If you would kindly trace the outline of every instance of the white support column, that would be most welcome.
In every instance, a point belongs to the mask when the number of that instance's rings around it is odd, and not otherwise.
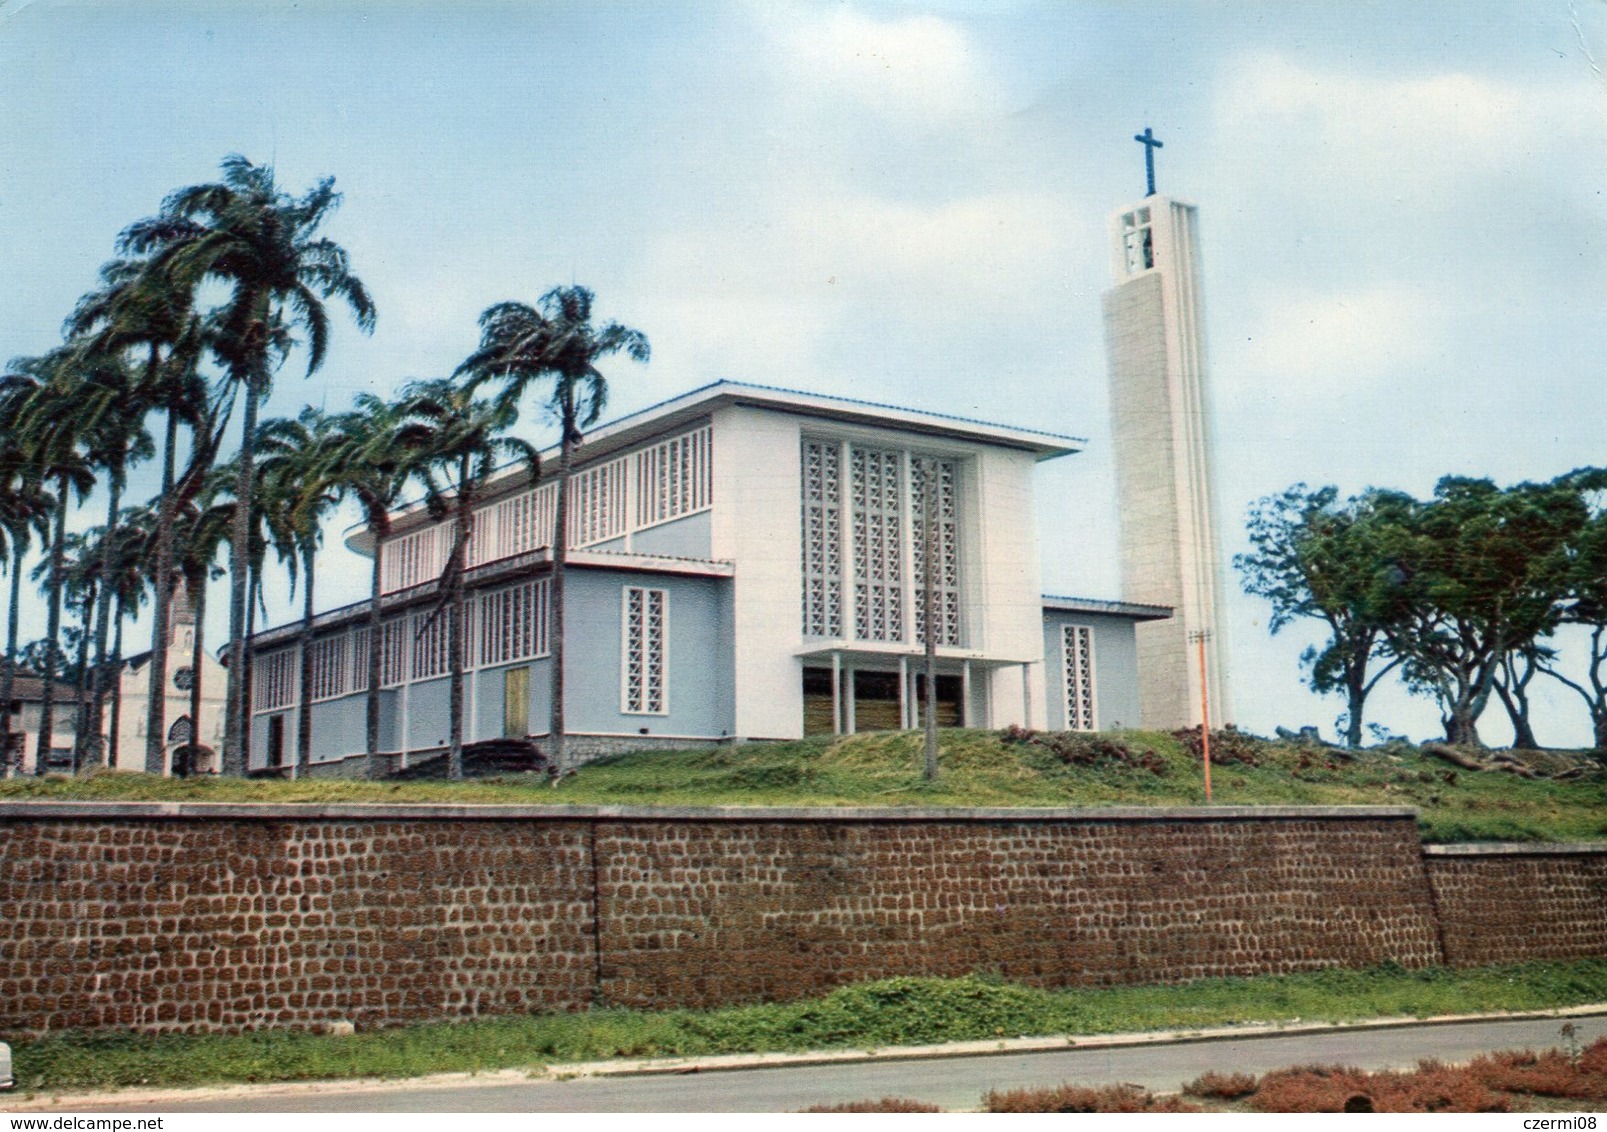
[[[850,665],[845,667],[844,673],[847,692],[845,708],[845,734],[854,734],[857,728],[856,707],[855,669]]]
[[[1030,674],[1030,666],[1027,662],[1020,666],[1021,673],[1022,689],[1023,721],[1022,726],[1030,729],[1032,717],[1032,698]]]
[[[965,659],[962,663],[962,684],[960,700],[960,725],[968,728],[975,725],[971,719],[972,701],[971,660]]]
[[[913,728],[915,724],[912,719],[912,713],[914,698],[910,693],[910,675],[907,657],[901,656],[899,662],[900,694],[900,729],[907,730]]]
[[[397,700],[399,712],[396,730],[399,740],[398,745],[400,753],[399,769],[405,769],[408,765],[408,753],[409,685],[405,680],[400,687]]]
[[[832,656],[832,691],[833,735],[843,735],[844,727],[844,718],[842,698],[842,669],[840,653],[833,651]]]

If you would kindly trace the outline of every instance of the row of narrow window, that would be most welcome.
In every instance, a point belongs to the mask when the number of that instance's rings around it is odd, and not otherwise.
[[[545,656],[549,653],[550,582],[545,578],[476,595],[466,606],[465,667],[489,667]],[[382,624],[380,680],[382,687],[446,675],[450,670],[450,610],[427,609],[388,619]],[[312,700],[325,700],[368,689],[369,627],[362,625],[316,640],[310,651]],[[253,702],[259,712],[294,705],[299,696],[299,649],[291,646],[254,657]]]
[[[704,426],[570,476],[566,524],[570,547],[587,547],[706,509],[712,505],[712,427]],[[556,519],[556,484],[548,483],[478,509],[468,551],[469,564],[479,565],[549,546]],[[441,572],[451,548],[451,524],[439,524],[387,541],[381,566],[383,591],[388,593],[433,581]]]

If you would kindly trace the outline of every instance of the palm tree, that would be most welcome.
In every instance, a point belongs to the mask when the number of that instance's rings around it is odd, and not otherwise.
[[[42,357],[13,359],[13,372],[0,379],[0,431],[16,438],[26,463],[40,481],[55,481],[55,512],[49,545],[47,631],[42,654],[42,708],[36,760],[36,774],[46,774],[54,736],[55,679],[60,667],[60,636],[65,573],[66,521],[70,496],[75,490],[81,503],[93,489],[93,475],[81,447],[82,437],[75,431],[73,354],[71,350],[59,349]]]
[[[202,703],[204,695],[204,638],[207,590],[210,580],[222,574],[214,565],[220,547],[229,539],[233,510],[229,503],[215,503],[219,477],[213,476],[195,497],[187,500],[179,514],[175,532],[178,548],[178,567],[193,605],[195,621],[190,666],[192,674],[189,715],[192,724],[190,748],[184,752],[186,763],[193,771],[203,744],[201,737]]]
[[[84,437],[85,452],[91,466],[105,471],[108,485],[106,531],[114,526],[119,516],[130,464],[150,458],[155,448],[143,425],[138,377],[119,354],[80,349],[76,355],[82,378],[73,395],[75,425]],[[100,556],[96,564],[80,563],[81,583],[97,592],[93,627],[84,626],[94,639],[95,657],[87,710],[79,723],[75,762],[86,756],[102,766],[106,762],[102,736],[104,688],[111,609],[115,599],[111,590],[98,582],[110,575],[116,539],[104,536],[95,540]]]
[[[301,565],[304,610],[299,648],[300,671],[295,776],[306,774],[311,760],[312,649],[314,640],[315,591],[314,576],[316,557],[322,541],[322,521],[339,503],[335,463],[337,440],[334,419],[310,405],[295,420],[281,419],[265,422],[259,434],[259,483],[273,504],[262,507],[270,526],[283,533],[282,547],[287,551],[292,596],[297,578],[297,557]]]
[[[122,706],[123,636],[125,619],[143,603],[151,573],[151,550],[155,542],[156,514],[147,506],[124,508],[112,533],[112,561],[107,584],[115,605],[111,649],[107,663],[108,677],[112,681],[110,716],[108,727],[107,763],[112,766],[119,765]]]
[[[194,310],[193,287],[178,286],[149,260],[121,259],[108,262],[101,269],[102,288],[83,297],[65,327],[98,353],[144,352],[144,375],[128,410],[141,414],[159,406],[165,413],[162,477],[155,528],[152,575],[155,579],[150,667],[152,690],[165,678],[170,627],[169,600],[171,594],[173,522],[177,504],[176,481],[178,429],[181,423],[191,429],[191,467],[203,450],[206,386],[198,368],[199,358],[216,333],[212,325]],[[145,772],[162,774],[165,760],[165,696],[150,694],[147,703]]]
[[[356,500],[373,543],[368,628],[367,687],[365,738],[368,777],[380,777],[379,746],[383,643],[382,574],[385,545],[391,534],[393,514],[405,490],[428,455],[426,429],[405,425],[396,407],[366,392],[357,396],[355,410],[336,417],[333,423],[335,438],[330,455],[336,486],[342,500]]]
[[[14,435],[7,434],[0,450],[0,538],[10,545],[4,547],[10,578],[6,647],[4,667],[0,674],[0,776],[9,769],[11,753],[10,708],[15,691],[15,675],[17,667],[21,587],[26,556],[35,533],[42,543],[48,536],[48,518],[54,509],[54,502],[29,469]]]
[[[361,330],[372,330],[375,308],[361,281],[352,273],[345,249],[315,233],[341,200],[328,176],[298,199],[278,189],[271,166],[256,166],[238,154],[223,159],[221,181],[179,189],[168,195],[158,216],[134,223],[121,235],[121,251],[151,255],[152,266],[182,291],[191,294],[205,281],[219,282],[230,290],[220,311],[214,352],[245,399],[237,472],[235,530],[231,545],[230,656],[224,754],[224,773],[243,775],[246,768],[245,691],[248,561],[258,407],[291,346],[290,331],[299,326],[307,333],[308,375],[320,368],[327,352],[329,324],[322,300],[339,297],[350,306]]]
[[[418,448],[429,455],[420,470],[433,509],[451,508],[454,538],[438,588],[438,604],[431,619],[447,613],[449,684],[449,731],[448,778],[456,780],[463,778],[463,692],[467,554],[479,489],[495,470],[500,459],[517,459],[527,466],[533,483],[539,470],[537,449],[523,440],[503,435],[517,420],[517,407],[510,402],[475,399],[471,389],[444,378],[411,383],[401,391],[398,410],[418,438]],[[436,479],[436,467],[446,473],[445,483]]]
[[[460,365],[454,376],[467,376],[472,390],[488,382],[501,385],[498,401],[516,408],[530,387],[550,381],[542,407],[560,429],[560,457],[556,488],[555,528],[552,535],[552,644],[550,742],[555,784],[567,771],[564,711],[564,579],[568,545],[567,520],[568,480],[584,430],[596,423],[607,404],[607,382],[595,363],[620,351],[645,364],[651,355],[648,340],[641,332],[613,322],[594,328],[591,319],[594,294],[583,286],[557,287],[541,297],[536,307],[509,301],[491,306],[480,315],[481,339],[478,349]]]

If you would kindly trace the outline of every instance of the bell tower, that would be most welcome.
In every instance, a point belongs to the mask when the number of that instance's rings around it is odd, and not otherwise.
[[[1154,150],[1162,145],[1148,129],[1134,138],[1146,147],[1147,196],[1112,215],[1110,226],[1114,286],[1104,295],[1103,307],[1118,495],[1123,596],[1128,600],[1173,607],[1173,618],[1137,625],[1141,727],[1163,729],[1199,725],[1202,712],[1200,641],[1204,641],[1204,679],[1213,727],[1233,718],[1224,653],[1228,644],[1222,625],[1221,556],[1217,534],[1210,407],[1199,273],[1198,210],[1194,205],[1154,192]]]

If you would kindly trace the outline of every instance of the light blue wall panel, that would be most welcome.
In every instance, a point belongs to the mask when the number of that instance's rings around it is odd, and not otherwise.
[[[313,761],[341,758],[365,752],[366,743],[366,693],[314,704],[312,708]],[[383,749],[385,711],[383,697],[387,694],[382,691],[381,730],[381,745]]]
[[[1064,669],[1061,626],[1071,624],[1088,626],[1093,630],[1095,696],[1097,723],[1101,730],[1137,727],[1139,710],[1135,623],[1127,618],[1101,614],[1046,611],[1044,617],[1045,684],[1050,729],[1063,730],[1066,725]]]
[[[632,537],[632,549],[634,553],[700,559],[709,559],[712,548],[712,511],[704,511],[699,513],[636,532]]]
[[[570,653],[566,666],[566,720],[570,731],[613,734],[648,734],[719,737],[730,734],[734,722],[730,580],[573,569],[566,578]],[[662,589],[668,592],[669,712],[663,715],[628,714],[621,710],[623,592],[626,585]],[[545,731],[545,690],[539,675],[531,701],[542,700],[537,730]]]

